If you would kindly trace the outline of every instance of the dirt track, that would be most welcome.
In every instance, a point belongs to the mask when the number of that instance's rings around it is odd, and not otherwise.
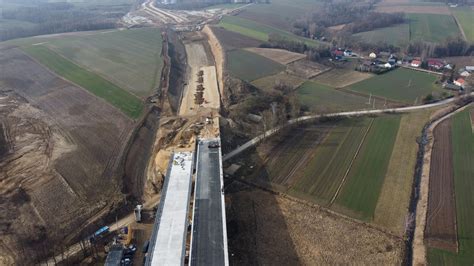
[[[425,234],[425,241],[429,246],[448,250],[453,252],[457,252],[456,210],[455,212],[454,185],[451,134],[451,120],[449,119],[439,124],[434,131],[434,142],[431,160],[429,190],[427,216]]]

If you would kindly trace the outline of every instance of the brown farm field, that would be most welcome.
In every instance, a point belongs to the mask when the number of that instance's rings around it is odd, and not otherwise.
[[[305,204],[280,196],[234,181],[226,190],[226,197],[229,210],[227,211],[228,235],[229,257],[231,265],[326,265],[331,264],[394,265],[402,263],[402,240],[389,235],[365,225],[320,209],[316,207]]]
[[[322,84],[337,88],[342,88],[361,81],[369,78],[374,76],[373,74],[360,72],[345,68],[337,68],[323,73],[313,78],[312,80]]]
[[[276,85],[284,85],[289,86],[294,89],[298,88],[299,86],[305,82],[305,80],[299,77],[289,74],[285,71],[272,76],[267,76],[252,82],[252,85],[270,92],[273,90]]]
[[[217,27],[213,27],[213,31],[219,41],[225,50],[228,51],[234,49],[238,49],[250,47],[258,47],[262,42],[257,40],[235,32],[227,30],[221,27],[215,26]]]
[[[38,248],[50,239],[59,244],[70,241],[85,226],[92,222],[91,217],[98,218],[110,211],[111,206],[122,201],[122,171],[120,165],[122,156],[134,125],[133,121],[117,109],[86,91],[58,77],[34,61],[18,49],[3,49],[0,58],[2,69],[0,76],[0,98],[7,97],[5,103],[0,103],[1,123],[7,132],[6,137],[10,149],[0,163],[0,179],[2,183],[0,190],[1,221],[7,226],[0,229],[2,235],[0,246],[9,246],[10,250],[0,250],[1,254],[16,250],[11,256],[17,258],[19,263],[32,263],[27,258],[33,259],[43,255]],[[23,250],[31,256],[20,255],[17,250]]]
[[[260,55],[275,61],[281,64],[286,65],[293,62],[306,58],[306,55],[292,52],[285,50],[281,49],[263,48],[248,48],[244,50],[246,50]]]
[[[456,252],[457,248],[456,213],[454,191],[454,181],[451,128],[452,120],[448,119],[439,124],[434,131],[434,142],[430,170],[429,194],[428,197],[427,222],[425,232],[425,241],[431,247],[448,250]]]

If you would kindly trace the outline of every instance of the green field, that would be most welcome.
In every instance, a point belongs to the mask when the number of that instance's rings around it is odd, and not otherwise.
[[[457,219],[457,229],[459,245],[459,252],[456,254],[446,251],[437,249],[428,249],[428,261],[434,265],[474,265],[474,195],[474,135],[471,125],[469,109],[457,114],[453,118],[452,133],[453,160],[455,195]]]
[[[285,66],[257,54],[243,50],[232,50],[227,55],[227,68],[233,76],[238,78],[249,82],[266,76],[273,75],[282,71],[285,70]]]
[[[368,102],[368,98],[363,97],[336,90],[328,86],[314,82],[308,81],[297,89],[297,94],[301,104],[313,112],[324,113],[342,111],[366,109],[370,107],[367,103]]]
[[[461,25],[462,28],[465,34],[468,41],[472,43],[474,43],[474,10],[467,9],[465,8],[461,9],[459,8],[455,8],[457,9],[453,9],[453,12],[456,17]]]
[[[374,120],[361,148],[350,170],[346,180],[336,200],[336,209],[341,206],[345,209],[350,210],[349,214],[365,220],[372,220],[378,199],[384,180],[399,127],[400,120],[400,116],[382,116]]]
[[[417,40],[421,41],[434,42],[441,42],[445,40],[449,37],[456,37],[460,36],[459,29],[455,22],[454,18],[450,15],[428,14],[407,14],[408,18],[410,21],[410,40],[413,41]]]
[[[144,98],[150,95],[154,88],[159,85],[163,62],[161,56],[162,40],[160,30],[155,28],[144,28],[140,29],[126,30],[101,33],[83,36],[73,36],[57,39],[49,40],[46,45],[58,53],[78,64],[101,75],[105,78],[136,95]]]
[[[323,43],[317,41],[294,35],[290,32],[282,30],[269,26],[250,20],[237,17],[233,16],[225,16],[218,25],[230,31],[236,32],[249,37],[262,41],[268,41],[269,34],[273,33],[281,36],[289,40],[299,41],[303,42],[309,46],[319,46]]]
[[[348,89],[367,94],[371,94],[397,101],[411,104],[415,103],[418,104],[422,102],[423,98],[433,92],[442,93],[444,90],[434,83],[437,78],[435,75],[407,69],[400,68],[384,74],[378,75],[360,82],[350,85]]]
[[[82,68],[61,56],[44,46],[40,45],[23,47],[24,51],[44,65],[59,75],[72,82],[86,89],[97,96],[105,100],[119,109],[132,118],[138,118],[143,110],[144,106],[140,99],[107,80],[106,80],[94,73]]]
[[[410,40],[410,28],[408,23],[404,23],[406,24],[401,24],[391,27],[382,28],[366,32],[363,32],[352,35],[355,39],[369,43],[385,43],[397,46],[408,44]]]
[[[291,188],[290,193],[295,195],[306,194],[321,204],[326,205],[330,202],[341,182],[361,142],[370,122],[373,119],[365,118],[356,118],[354,119],[346,119],[339,123],[330,131],[328,135],[322,143],[318,145],[315,155],[304,170],[302,175],[294,187]]]

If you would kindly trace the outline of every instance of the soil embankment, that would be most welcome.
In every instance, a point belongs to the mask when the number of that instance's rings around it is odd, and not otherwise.
[[[141,202],[143,197],[146,178],[147,167],[152,154],[156,133],[160,124],[160,110],[156,107],[152,107],[136,130],[126,155],[125,156],[124,167],[123,188],[122,192],[131,196],[136,200]]]
[[[185,84],[185,80],[186,79],[182,78],[186,76],[186,64],[187,60],[185,48],[178,35],[173,31],[170,30],[167,32],[168,36],[168,55],[170,59],[171,64],[169,72],[169,85],[167,94],[170,105],[173,112],[178,112],[180,104]]]
[[[207,35],[209,44],[213,55],[216,68],[219,91],[221,96],[221,99],[225,99],[224,95],[224,79],[225,55],[224,50],[218,39],[214,33],[212,28],[207,25],[201,30]]]

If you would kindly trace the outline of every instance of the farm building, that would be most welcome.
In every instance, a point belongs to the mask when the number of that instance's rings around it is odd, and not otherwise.
[[[466,66],[465,69],[466,71],[470,72],[474,72],[474,66]]]
[[[418,60],[416,59],[412,61],[411,64],[412,67],[420,67],[421,63],[421,60]]]
[[[462,89],[461,87],[456,85],[452,83],[447,83],[442,86],[446,89],[457,91],[458,91]]]
[[[372,58],[377,58],[377,54],[373,52],[369,54],[369,57]]]
[[[471,75],[468,71],[464,71],[460,73],[460,76],[465,77],[469,77]]]
[[[462,88],[464,88],[465,80],[463,78],[459,78],[453,82],[454,84],[461,87]]]

